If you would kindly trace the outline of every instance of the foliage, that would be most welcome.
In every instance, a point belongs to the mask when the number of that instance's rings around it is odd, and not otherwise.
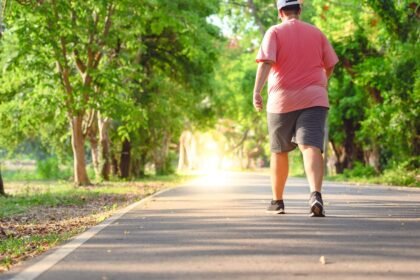
[[[10,238],[3,240],[0,244],[0,255],[4,256],[0,261],[0,269],[5,270],[11,267],[15,263],[24,259],[28,256],[33,256],[42,253],[47,250],[69,239],[73,236],[81,232],[81,229],[70,232],[67,232],[59,234],[53,233],[45,236],[35,235],[27,237],[28,236],[17,238]]]
[[[381,169],[389,167],[392,161],[404,161],[416,156],[419,152],[418,132],[419,122],[419,89],[415,88],[418,83],[418,59],[419,49],[416,45],[418,38],[418,18],[410,7],[412,3],[408,1],[403,1],[399,4],[392,1],[364,1],[360,7],[360,1],[348,1],[348,5],[332,3],[321,4],[322,1],[313,1],[321,16],[315,19],[316,24],[329,35],[340,58],[341,63],[330,88],[332,108],[330,116],[331,131],[332,141],[346,146],[346,138],[352,137],[353,149],[368,154],[373,150],[379,151],[380,160],[374,168]],[[354,155],[351,160],[363,160],[363,156]]]
[[[300,177],[305,176],[305,174],[303,164],[303,158],[301,153],[300,153],[299,149],[296,149],[290,153],[289,154],[289,176],[296,177]]]
[[[417,159],[420,152],[419,133],[419,102],[420,98],[418,56],[419,21],[418,4],[411,1],[378,1],[374,0],[358,1],[327,1],[304,1],[303,20],[314,24],[324,32],[332,43],[339,57],[340,61],[330,82],[329,93],[330,100],[329,125],[331,152],[336,161],[336,172],[340,173],[344,172],[352,177],[356,176],[375,175],[379,172],[389,173],[395,162],[402,162]],[[232,40],[226,51],[222,66],[221,75],[226,82],[220,97],[233,100],[230,104],[237,104],[239,108],[244,108],[243,113],[229,115],[240,127],[246,123],[245,119],[251,120],[251,127],[259,127],[265,121],[257,122],[251,118],[254,114],[252,108],[236,101],[252,93],[252,75],[256,71],[252,63],[264,32],[268,27],[277,23],[277,13],[272,1],[261,0],[241,1],[225,1],[221,14],[222,19],[230,28]],[[228,106],[227,113],[237,110],[234,106]],[[241,129],[246,132],[246,126]]]
[[[367,184],[377,184],[395,186],[404,186],[415,187],[419,188],[420,184],[416,170],[408,170],[404,164],[394,165],[386,169],[382,174],[378,175],[372,167],[363,165],[362,163],[357,163],[353,169],[345,170],[343,174],[336,175],[327,177],[328,180],[339,181],[344,181],[360,183]]]
[[[171,186],[185,181],[191,177],[180,175],[172,175],[168,176],[152,176],[139,180],[127,182],[112,182],[100,185],[98,188],[77,188],[67,182],[49,181],[51,182],[28,182],[24,183],[24,187],[20,184],[15,182],[10,184],[6,189],[12,195],[8,198],[0,198],[0,203],[2,206],[0,210],[0,218],[9,217],[13,215],[26,212],[32,208],[38,206],[46,207],[71,206],[80,206],[90,201],[98,199],[102,196],[109,195],[119,195],[134,194],[143,192],[145,187],[156,185]]]
[[[110,136],[113,140],[111,150],[118,154],[123,141],[132,141],[137,148],[132,151],[133,162],[146,155],[147,161],[165,162],[169,151],[164,147],[177,140],[187,121],[191,125],[208,125],[212,124],[211,111],[204,102],[212,96],[211,82],[218,51],[214,44],[220,38],[218,29],[206,21],[206,17],[218,11],[218,1],[142,1],[74,1],[50,1],[30,2],[26,5],[9,4],[5,19],[6,31],[1,41],[0,64],[2,70],[0,92],[0,129],[4,132],[0,136],[0,147],[8,150],[10,157],[27,138],[40,142],[51,154],[58,155],[61,161],[71,155],[70,144],[75,141],[80,145],[73,145],[74,161],[84,169],[80,154],[88,135],[95,135],[91,120],[98,114],[112,122]],[[83,138],[76,138],[83,132]],[[162,166],[168,172],[172,170]]]
[[[37,167],[35,170],[21,170],[17,169],[11,170],[5,169],[7,170],[2,170],[3,179],[8,182],[21,181],[46,181],[57,180],[68,181],[72,176],[72,171],[70,167],[66,166],[60,166],[60,168],[55,170],[52,172],[44,169],[50,164],[48,163],[46,164],[44,160],[37,160]],[[57,160],[53,165],[59,162]],[[43,167],[38,167],[41,165]]]
[[[52,157],[41,161],[37,161],[36,168],[37,173],[43,178],[48,179],[56,179],[59,175],[60,171],[59,164],[57,158]]]
[[[180,134],[185,130],[205,130],[213,128],[221,132],[226,153],[249,160],[269,158],[265,115],[254,112],[251,97],[256,67],[254,59],[264,32],[270,26],[279,22],[274,2],[270,0],[220,1],[149,0],[140,2],[132,0],[114,1],[91,0],[80,1],[49,0],[45,1],[28,1],[28,5],[10,4],[6,12],[5,29],[0,41],[0,145],[10,158],[33,142],[45,156],[57,157],[58,163],[39,163],[39,173],[43,173],[42,165],[61,165],[72,157],[78,162],[72,139],[79,140],[78,152],[84,156],[108,146],[108,154],[100,154],[99,159],[113,163],[114,176],[122,176],[123,168],[128,169],[127,177],[145,176],[145,167],[153,165],[158,174],[172,173]],[[314,24],[324,32],[332,43],[340,59],[329,87],[331,108],[329,115],[330,140],[337,173],[348,172],[364,176],[363,166],[380,174],[402,163],[415,161],[420,153],[419,134],[420,71],[418,65],[419,50],[418,4],[409,0],[396,1],[364,0],[328,1],[304,1],[303,20]],[[104,134],[109,141],[105,144],[94,124],[105,120],[109,124]],[[224,22],[220,29],[211,23],[213,16]],[[95,161],[93,153],[86,158]],[[55,176],[44,172],[43,177]],[[73,124],[77,120],[79,132]]]
[[[372,177],[376,175],[376,172],[374,168],[370,166],[366,166],[362,163],[358,162],[357,161],[352,169],[348,169],[343,172],[344,177],[347,178],[357,177],[358,178],[367,178]]]

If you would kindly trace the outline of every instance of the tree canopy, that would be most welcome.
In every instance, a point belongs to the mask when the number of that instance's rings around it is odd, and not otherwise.
[[[252,106],[252,90],[256,71],[255,56],[265,31],[279,21],[274,1],[270,0],[168,0],[122,1],[104,0],[65,1],[61,0],[3,0],[1,17],[3,21],[0,40],[0,149],[10,157],[26,147],[34,145],[45,153],[59,158],[60,162],[74,162],[74,182],[79,185],[91,184],[86,165],[91,163],[97,180],[107,180],[113,175],[125,178],[143,176],[147,165],[152,164],[159,175],[174,171],[180,136],[184,130],[215,130],[219,133],[225,154],[245,160],[248,168],[255,159],[266,161],[268,155],[267,134],[264,114],[256,114]],[[340,59],[330,83],[329,143],[335,171],[341,173],[361,165],[378,174],[394,167],[415,173],[419,166],[419,112],[420,88],[418,60],[420,6],[414,1],[369,0],[359,1],[312,0],[303,2],[302,19],[316,26],[324,32],[332,43]]]
[[[312,23],[324,32],[332,43],[339,57],[340,62],[330,83],[330,99],[331,107],[329,116],[330,136],[330,145],[335,161],[335,171],[340,173],[359,164],[370,166],[378,173],[385,169],[403,166],[414,171],[419,167],[419,72],[418,61],[419,49],[418,45],[420,16],[419,5],[411,1],[314,1],[303,2],[302,20]],[[241,97],[253,92],[251,82],[255,67],[251,63],[255,56],[263,35],[269,26],[279,23],[274,1],[262,0],[250,0],[248,1],[224,1],[222,15],[232,31],[234,50],[228,47],[228,52],[235,57],[230,63],[237,63],[240,67],[230,69],[229,74],[236,83],[242,83],[243,87],[230,83]],[[251,120],[254,115],[250,106],[246,114]],[[244,106],[238,105],[235,110],[242,110]]]
[[[119,162],[115,167],[122,177],[128,177],[130,162],[142,158],[154,161],[159,172],[166,172],[170,142],[180,134],[186,120],[193,122],[200,121],[195,116],[206,110],[204,100],[212,94],[211,84],[213,68],[218,51],[215,42],[220,38],[218,29],[206,21],[206,17],[217,12],[217,1],[66,1],[53,0],[49,1],[28,1],[21,5],[13,1],[9,4],[5,18],[6,30],[2,39],[0,59],[3,71],[1,78],[1,124],[3,133],[0,142],[12,150],[25,139],[35,137],[45,145],[60,151],[71,142],[73,152],[75,184],[90,184],[86,171],[85,150],[85,141],[89,142],[93,161],[98,176],[109,177],[110,163],[114,160]],[[131,147],[135,145],[135,152],[131,157]],[[106,168],[100,171],[100,165]]]

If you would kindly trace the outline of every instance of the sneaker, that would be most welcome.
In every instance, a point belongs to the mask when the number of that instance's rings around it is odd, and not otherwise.
[[[285,214],[284,207],[285,209],[283,200],[272,200],[269,206],[266,211],[266,213],[279,214]]]
[[[313,217],[325,217],[325,212],[323,204],[322,196],[320,192],[319,192],[316,191],[311,193],[309,201],[310,209],[310,216]]]

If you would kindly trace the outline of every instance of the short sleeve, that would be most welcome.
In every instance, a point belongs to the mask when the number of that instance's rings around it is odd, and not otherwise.
[[[266,33],[261,44],[259,51],[256,58],[256,62],[269,61],[276,63],[277,51],[277,37],[274,28],[270,28]]]
[[[324,67],[327,69],[333,67],[339,60],[332,46],[324,34],[322,34],[322,38],[323,42],[322,44],[323,52],[323,59]]]

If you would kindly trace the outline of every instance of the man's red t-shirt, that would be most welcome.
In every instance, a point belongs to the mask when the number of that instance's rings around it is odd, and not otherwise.
[[[268,80],[268,94],[267,111],[271,113],[285,113],[293,111],[316,106],[329,107],[327,87],[327,78],[325,70],[335,65],[338,61],[337,55],[325,35],[318,29],[314,26],[295,19],[290,19],[270,28],[265,35],[256,59],[257,62],[268,61],[274,62]]]

